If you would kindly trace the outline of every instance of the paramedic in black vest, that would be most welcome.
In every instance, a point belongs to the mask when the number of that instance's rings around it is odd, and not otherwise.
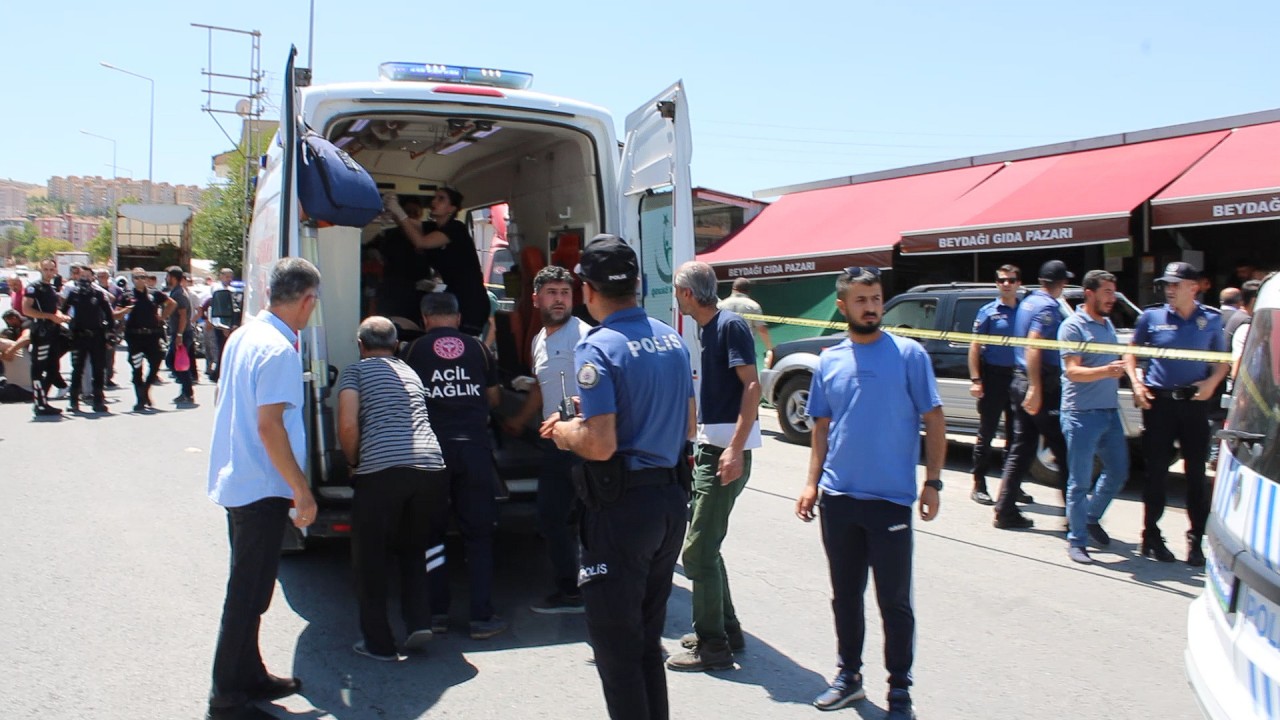
[[[137,401],[132,411],[140,413],[154,409],[150,397],[150,386],[157,377],[164,354],[161,345],[165,322],[176,307],[176,302],[162,293],[149,287],[149,275],[139,267],[132,271],[134,289],[123,296],[120,304],[128,313],[123,327],[130,363],[132,367],[132,380]],[[144,376],[143,369],[144,360],[148,365],[148,371]]]
[[[449,292],[457,298],[461,316],[459,328],[466,335],[479,336],[489,318],[490,308],[476,246],[465,225],[455,218],[463,201],[462,194],[452,188],[442,187],[435,192],[430,202],[427,223],[420,220],[421,207],[406,197],[408,209],[391,194],[384,197],[386,208],[394,217],[407,242],[415,249],[410,264],[421,261],[437,273]],[[387,234],[380,244],[384,259],[384,272],[395,270],[395,258],[405,257],[404,249],[394,247],[397,235]],[[414,266],[415,283],[427,278],[430,272]],[[397,298],[405,293],[402,285],[398,291],[392,288],[392,294]]]
[[[53,280],[57,277],[56,262],[50,258],[40,262],[41,280],[25,288],[21,314],[33,321],[31,336],[31,373],[33,392],[33,411],[36,416],[60,415],[63,410],[49,406],[47,393],[50,386],[60,382],[58,363],[60,356],[58,349],[60,325],[69,321],[69,317],[59,310],[59,296]]]
[[[79,412],[80,395],[86,362],[92,363],[92,405],[94,413],[107,413],[104,390],[104,365],[108,346],[107,332],[113,320],[113,298],[102,288],[95,283],[91,268],[78,266],[73,269],[76,280],[61,305],[62,312],[71,312],[70,328],[72,332],[72,367],[69,409],[73,412]]]
[[[426,334],[413,342],[403,353],[403,360],[417,373],[425,389],[429,422],[440,444],[450,484],[451,502],[465,542],[470,588],[470,638],[484,640],[505,631],[508,623],[496,615],[492,604],[493,556],[492,535],[497,514],[496,487],[492,442],[488,424],[490,410],[499,400],[499,380],[495,358],[477,338],[458,331],[460,314],[457,299],[449,292],[432,292],[423,297],[420,308]],[[446,631],[449,609],[448,570],[443,561],[444,546],[428,548],[427,561],[432,610],[432,631]]]

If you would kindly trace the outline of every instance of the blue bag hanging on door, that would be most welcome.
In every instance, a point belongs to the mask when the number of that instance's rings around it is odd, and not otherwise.
[[[297,183],[299,200],[304,211],[309,218],[341,226],[364,227],[383,211],[383,204],[376,184],[367,171],[345,152],[315,132],[307,132],[300,140]]]

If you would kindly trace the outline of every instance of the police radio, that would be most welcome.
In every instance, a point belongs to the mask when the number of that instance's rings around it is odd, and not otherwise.
[[[559,405],[559,416],[561,421],[569,421],[577,415],[572,398],[568,396],[565,381],[565,373],[561,370],[560,375],[562,390],[562,398]]]

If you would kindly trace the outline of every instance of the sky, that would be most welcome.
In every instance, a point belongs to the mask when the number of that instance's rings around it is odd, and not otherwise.
[[[376,79],[379,62],[401,60],[495,67],[534,73],[534,89],[607,107],[620,127],[627,113],[679,78],[686,84],[694,142],[693,183],[744,196],[766,188],[1280,107],[1279,3],[1274,0],[1038,0],[770,2],[529,2],[510,0],[458,4],[360,3],[315,0],[313,66],[315,83]],[[148,176],[149,82],[100,66],[101,61],[153,78],[155,87],[154,181],[204,185],[212,180],[211,157],[233,147],[227,136],[239,138],[238,117],[205,113],[206,71],[248,76],[252,49],[247,36],[198,30],[192,23],[261,31],[261,63],[272,108],[277,107],[288,46],[299,47],[299,65],[308,64],[308,0],[223,0],[217,3],[140,0],[112,3],[63,0],[55,13],[44,3],[3,0],[0,4],[0,94],[1,178],[44,184],[51,175],[112,175],[112,143],[81,131],[115,140],[117,174],[142,179]],[[218,96],[212,107],[231,110],[236,99]],[[214,89],[242,90],[221,80]]]

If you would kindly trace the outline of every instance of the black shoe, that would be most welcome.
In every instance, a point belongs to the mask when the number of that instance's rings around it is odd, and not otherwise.
[[[109,411],[105,401],[100,400],[93,402],[93,409],[95,413],[108,413]]]
[[[1188,532],[1186,536],[1188,544],[1188,550],[1187,565],[1194,567],[1205,567],[1206,561],[1202,548],[1201,537],[1190,532]]]
[[[242,705],[222,708],[209,707],[206,716],[206,720],[277,720],[275,715],[259,708],[252,704]]]
[[[741,631],[734,633],[727,633],[729,649],[734,653],[739,653],[745,651],[745,637]],[[690,633],[683,635],[680,639],[680,643],[681,647],[691,650],[699,647],[700,641],[696,633]]]
[[[33,411],[35,416],[44,417],[59,416],[63,414],[64,410],[47,405],[37,405]]]
[[[836,677],[827,690],[814,699],[812,704],[819,710],[830,711],[846,707],[851,704],[866,697],[861,674],[849,675],[842,674]]]
[[[1087,523],[1087,530],[1088,534],[1098,546],[1108,546],[1111,540],[1108,534],[1102,526],[1098,523]]]
[[[993,521],[993,526],[999,529],[1004,529],[1008,530],[1017,529],[1029,529],[1034,527],[1034,521],[1019,512],[1015,512],[1008,515],[996,515]]]
[[[530,606],[531,611],[540,614],[585,614],[584,602],[581,594],[569,594],[562,591],[557,591],[538,603]]]
[[[1144,532],[1141,548],[1141,553],[1143,557],[1152,557],[1161,562],[1175,562],[1176,559],[1173,553],[1167,548],[1162,537],[1158,534],[1150,535]]]
[[[888,707],[884,720],[916,720],[917,716],[914,710],[912,701],[908,690],[904,688],[895,688],[890,690],[888,697]]]
[[[109,380],[104,383],[104,387],[108,389],[118,389],[120,386],[113,381]]]
[[[258,700],[269,701],[279,699],[300,693],[302,688],[302,681],[298,678],[283,678],[268,674],[268,678],[248,693],[251,700]]]
[[[469,622],[469,634],[471,639],[476,640],[482,640],[489,639],[506,631],[509,626],[507,622],[495,614],[486,620],[474,621]]]
[[[194,398],[192,394],[181,394],[173,400],[174,404],[195,404]]]
[[[151,408],[144,404],[135,404],[133,407],[132,412],[137,413],[142,413],[144,414],[149,412]]]
[[[450,617],[448,614],[431,614],[431,629],[434,635],[442,635],[448,633]]]
[[[986,506],[993,506],[995,503],[986,489],[974,489],[969,497],[976,503]]]
[[[1024,491],[1020,490],[1016,502],[1022,504],[1034,504],[1034,498],[1030,495]]]
[[[76,396],[72,396],[68,403],[68,411],[74,413],[79,413],[81,410],[79,400]]]

